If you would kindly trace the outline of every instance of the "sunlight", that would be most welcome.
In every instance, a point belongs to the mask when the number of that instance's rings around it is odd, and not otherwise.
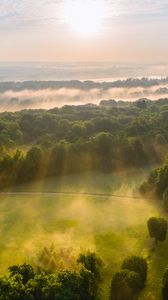
[[[102,0],[88,0],[84,1],[80,0],[66,0],[64,5],[63,18],[69,29],[75,32],[78,32],[79,34],[88,36],[94,34],[95,34],[102,30],[103,26],[104,12],[104,1]]]

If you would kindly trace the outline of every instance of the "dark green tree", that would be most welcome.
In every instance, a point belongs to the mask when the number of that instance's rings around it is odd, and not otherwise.
[[[26,284],[30,279],[34,278],[35,274],[35,273],[32,266],[29,264],[24,263],[23,265],[15,265],[8,268],[8,269],[10,273],[10,277],[16,276],[17,275],[21,275],[22,280],[23,284]]]
[[[164,300],[168,300],[168,268],[167,268],[164,273],[162,281],[162,296]]]
[[[101,276],[102,261],[101,260],[95,253],[89,251],[85,254],[80,254],[78,260],[77,258],[77,262],[82,264],[87,270],[92,272],[96,280],[100,280]]]
[[[30,264],[24,264],[9,267],[9,276],[5,276],[0,278],[0,300],[87,300],[97,300],[97,286],[94,275],[91,271],[89,271],[84,268],[78,271],[68,271],[57,273],[41,272],[42,271],[35,272]]]
[[[112,278],[110,294],[110,300],[130,300],[134,299],[135,294],[138,293],[143,286],[143,283],[141,278],[138,273],[132,271],[126,270],[122,270],[122,271],[115,273]]]
[[[122,266],[122,270],[127,269],[127,270],[136,272],[140,277],[143,283],[144,284],[146,280],[147,276],[147,264],[146,259],[142,258],[144,257],[134,256],[130,256],[123,261]]]
[[[164,206],[165,211],[168,212],[168,188],[166,188],[163,194],[163,198]]]
[[[149,232],[150,237],[154,238],[156,245],[159,241],[161,242],[165,241],[167,233],[167,221],[163,218],[159,218],[153,217],[148,220],[147,225]]]
[[[42,152],[40,148],[38,147],[33,146],[27,153],[25,158],[22,164],[18,177],[18,181],[27,181],[35,179],[40,173],[42,164]]]

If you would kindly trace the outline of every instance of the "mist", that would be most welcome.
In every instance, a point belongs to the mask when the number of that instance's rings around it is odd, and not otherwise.
[[[24,109],[48,109],[56,107],[61,107],[65,105],[80,105],[89,103],[98,104],[103,100],[107,100],[111,99],[129,101],[135,101],[141,98],[147,98],[151,100],[156,100],[163,97],[164,98],[168,97],[168,78],[150,79],[142,78],[144,79],[135,79],[119,80],[112,82],[99,82],[87,81],[83,82],[79,81],[55,82],[18,82],[0,83],[0,111],[16,111]]]
[[[0,195],[0,207],[1,211],[0,226],[1,247],[0,256],[0,262],[3,267],[0,272],[5,272],[9,265],[26,261],[36,265],[42,264],[41,256],[53,254],[55,258],[55,265],[57,269],[65,269],[74,267],[76,259],[80,253],[88,250],[96,252],[103,260],[105,265],[114,265],[113,257],[115,257],[115,264],[112,268],[116,268],[121,262],[123,256],[131,255],[133,250],[135,254],[141,254],[146,255],[147,250],[144,246],[144,239],[147,239],[147,234],[146,222],[148,218],[154,215],[159,215],[160,212],[155,203],[147,201],[141,198],[137,199],[132,198],[138,183],[142,181],[145,175],[133,174],[128,175],[121,174],[117,175],[98,175],[90,174],[76,178],[66,176],[61,179],[48,181],[47,186],[53,186],[53,190],[62,191],[71,190],[72,194],[66,195],[43,194],[35,195],[30,194]],[[97,185],[96,182],[100,182],[98,191],[104,192],[104,190],[122,197],[108,196],[79,195],[78,193],[93,191]],[[22,188],[28,191],[34,190],[36,185],[36,191],[45,189],[42,181]],[[77,193],[73,194],[73,190]],[[114,181],[114,176],[117,176]]]

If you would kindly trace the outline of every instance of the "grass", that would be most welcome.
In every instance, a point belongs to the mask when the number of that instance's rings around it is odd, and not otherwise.
[[[88,192],[115,193],[116,191],[121,194],[127,195],[125,194],[131,195],[144,180],[145,177],[149,172],[148,168],[146,171],[136,171],[138,172],[133,171],[128,173],[122,172],[111,174],[106,174],[95,172],[88,172],[81,174],[58,177],[45,179],[43,180],[39,180],[33,183],[18,185],[12,190],[17,191],[35,191],[35,192],[39,191],[52,192],[56,191],[75,192]]]
[[[86,248],[97,252],[102,258],[104,262],[104,282],[102,286],[102,300],[108,299],[110,281],[113,273],[119,269],[123,259],[129,255],[142,255],[148,258],[149,268],[149,274],[146,288],[138,299],[153,300],[160,300],[160,292],[161,278],[165,267],[168,263],[167,248],[168,250],[168,241],[160,245],[152,252],[152,243],[148,236],[146,222],[149,217],[162,215],[162,211],[154,203],[148,202],[142,199],[133,199],[131,196],[132,192],[140,183],[143,180],[144,174],[130,174],[126,176],[122,173],[111,175],[105,175],[93,173],[89,173],[81,176],[66,176],[62,179],[58,178],[52,179],[47,182],[38,181],[38,183],[17,187],[16,190],[25,191],[48,191],[95,192],[123,194],[131,197],[126,198],[106,197],[79,195],[50,195],[46,194],[36,195],[0,195],[0,259],[1,273],[5,273],[8,266],[17,263],[27,262],[36,263],[37,258],[44,247],[49,247],[53,244],[57,251],[71,249],[75,257]]]

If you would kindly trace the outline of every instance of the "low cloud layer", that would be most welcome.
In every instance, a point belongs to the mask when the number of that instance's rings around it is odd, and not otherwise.
[[[152,79],[147,79],[143,78],[141,79],[135,79],[119,80],[111,82],[77,81],[65,81],[59,82],[55,81],[33,82],[6,82],[0,83],[0,111],[15,111],[25,109],[38,109],[43,108],[47,109],[55,107],[60,107],[66,105],[77,105],[89,103],[98,104],[100,101],[112,99],[119,100],[127,100],[134,101],[140,98],[148,98],[152,100],[155,100],[159,98],[168,98],[168,78]]]

